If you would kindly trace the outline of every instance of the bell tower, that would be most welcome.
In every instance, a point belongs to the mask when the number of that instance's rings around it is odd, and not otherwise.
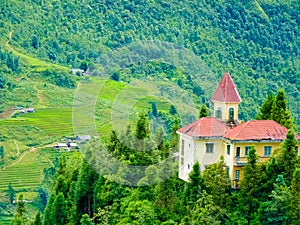
[[[214,114],[213,114],[215,118],[225,121],[237,121],[238,119],[238,106],[241,101],[241,99],[234,83],[229,73],[230,72],[225,72],[213,95],[211,100],[214,104]]]

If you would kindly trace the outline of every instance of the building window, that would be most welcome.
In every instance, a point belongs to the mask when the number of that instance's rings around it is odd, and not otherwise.
[[[188,170],[190,170],[190,164],[188,164]]]
[[[222,117],[222,110],[219,106],[218,109],[216,111],[216,118],[221,119]]]
[[[235,173],[235,177],[236,181],[239,181],[240,174],[240,170],[236,170]]]
[[[184,157],[181,157],[181,164],[183,167],[184,163]]]
[[[214,143],[206,143],[206,153],[213,153]]]
[[[272,152],[272,146],[264,146],[264,156],[270,156]]]
[[[181,155],[184,156],[184,140],[182,140],[181,145]]]
[[[236,147],[236,157],[240,157],[240,147]]]
[[[229,108],[229,120],[235,119],[234,118],[234,108],[230,107],[232,108]]]
[[[227,154],[230,155],[230,145],[227,145]]]
[[[250,148],[252,147],[250,146],[245,146],[245,156],[248,156]]]

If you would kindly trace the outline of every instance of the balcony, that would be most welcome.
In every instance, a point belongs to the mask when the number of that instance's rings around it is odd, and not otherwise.
[[[237,156],[236,155],[235,160],[234,162],[236,166],[244,166],[247,162],[247,157],[241,157]]]
[[[245,166],[245,165],[247,162],[248,157],[240,157],[236,156],[234,159],[234,165],[239,166]],[[269,160],[271,158],[268,156],[264,156],[262,157],[258,156],[257,162],[264,162]]]

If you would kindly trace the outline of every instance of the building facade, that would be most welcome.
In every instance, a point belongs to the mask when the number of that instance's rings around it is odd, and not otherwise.
[[[214,104],[214,111],[212,117],[204,117],[184,127],[180,128],[176,133],[180,135],[179,152],[179,178],[188,182],[189,174],[192,170],[193,165],[198,161],[203,171],[209,165],[218,162],[221,156],[223,156],[229,172],[232,183],[234,188],[238,188],[240,182],[244,174],[244,167],[247,161],[247,157],[251,146],[254,146],[259,157],[259,161],[265,161],[269,159],[274,149],[280,145],[285,140],[288,129],[271,120],[251,120],[241,124],[238,119],[238,109],[241,99],[234,83],[229,73],[226,72],[220,82],[213,95],[212,100]],[[300,135],[295,135],[298,142],[296,148],[299,149],[300,144]]]

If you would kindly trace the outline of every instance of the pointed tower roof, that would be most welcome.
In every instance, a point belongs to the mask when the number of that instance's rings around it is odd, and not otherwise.
[[[230,72],[225,72],[216,90],[213,95],[212,100],[213,101],[217,101],[235,103],[240,103],[241,101],[241,99],[234,83],[229,73]]]

